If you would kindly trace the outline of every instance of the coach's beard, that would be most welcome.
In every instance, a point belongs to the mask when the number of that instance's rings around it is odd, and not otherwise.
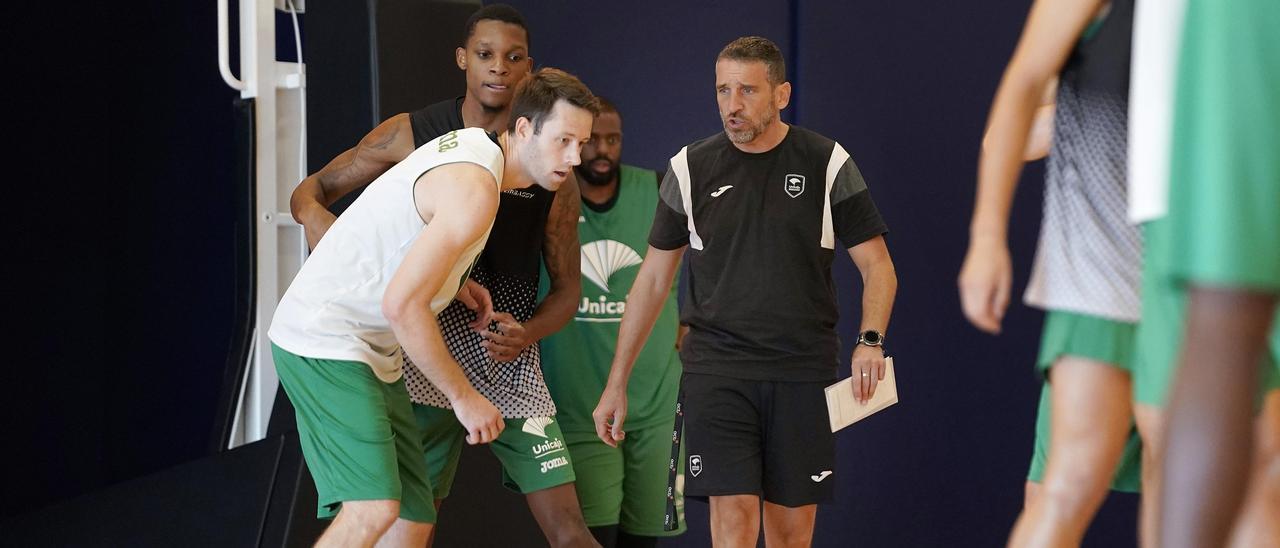
[[[773,109],[757,123],[752,123],[752,121],[744,116],[730,116],[745,121],[745,127],[738,129],[731,129],[728,124],[729,117],[724,117],[722,120],[726,133],[732,142],[739,144],[743,144],[751,142],[760,135],[764,133],[770,124],[777,120],[778,109]]]

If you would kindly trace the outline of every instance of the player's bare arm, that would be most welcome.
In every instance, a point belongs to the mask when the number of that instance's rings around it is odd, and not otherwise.
[[[1035,115],[1049,84],[1056,78],[1084,27],[1097,10],[1100,0],[1090,0],[1088,9],[1082,9],[1080,2],[1069,0],[1039,0],[1033,6],[1026,26],[997,91],[987,125],[986,136],[979,163],[978,187],[971,227],[970,245],[958,280],[964,314],[978,329],[996,334],[1008,305],[1011,288],[1012,268],[1007,246],[1007,228],[1011,204],[1028,148],[1028,141]]]
[[[625,311],[619,329],[618,341],[606,386],[599,403],[593,414],[597,434],[605,443],[615,447],[624,437],[623,425],[626,415],[626,389],[633,365],[653,328],[664,302],[670,291],[686,246],[671,250],[662,250],[649,246],[627,299]]]
[[[539,340],[557,331],[572,319],[581,293],[580,274],[580,250],[577,230],[581,201],[579,187],[574,173],[570,170],[569,177],[557,190],[547,222],[543,251],[550,282],[550,290],[525,326],[530,331],[532,340]]]
[[[1031,162],[1040,160],[1048,156],[1052,145],[1054,125],[1054,119],[1056,112],[1056,95],[1058,87],[1058,81],[1056,76],[1047,83],[1041,95],[1040,104],[1036,109],[1028,136],[1023,156],[1023,162]],[[985,134],[982,145],[984,150],[987,146],[987,137]]]
[[[291,213],[296,221],[303,226],[309,248],[313,249],[336,218],[327,208],[343,196],[371,182],[395,164],[405,159],[414,149],[414,143],[409,115],[401,113],[388,119],[368,133],[356,146],[340,154],[318,172],[307,177],[295,188],[290,200]]]
[[[897,288],[896,271],[883,237],[877,236],[848,249],[849,254],[861,275],[863,285],[860,332],[870,330],[886,333]],[[884,378],[885,368],[883,349],[858,344],[854,349],[851,368],[854,375],[860,378],[860,382],[853,383],[855,396],[863,401],[873,397],[878,382]],[[862,377],[861,372],[869,373]]]
[[[414,197],[421,215],[428,223],[389,282],[382,303],[383,312],[390,322],[396,337],[412,361],[450,400],[460,421],[467,430],[469,443],[486,443],[496,438],[504,426],[498,410],[473,388],[447,349],[430,306],[431,298],[448,282],[446,278],[465,249],[483,236],[496,214],[498,199],[492,174],[475,164],[458,163],[441,166],[424,175],[415,186]]]

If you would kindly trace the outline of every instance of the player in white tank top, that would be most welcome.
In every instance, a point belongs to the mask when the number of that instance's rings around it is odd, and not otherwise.
[[[508,131],[492,140],[482,129],[463,129],[430,141],[372,183],[325,235],[283,297],[267,335],[279,349],[305,359],[355,361],[368,365],[377,378],[402,394],[406,412],[409,400],[400,380],[399,351],[401,346],[426,377],[447,395],[470,443],[486,443],[495,439],[505,425],[499,411],[472,387],[445,345],[435,317],[464,286],[469,290],[458,296],[478,308],[483,318],[493,311],[480,306],[483,289],[466,279],[483,246],[496,214],[500,191],[538,185],[554,192],[579,162],[581,146],[589,139],[597,101],[575,77],[555,69],[541,69],[517,88]],[[431,525],[388,515],[391,500],[342,500],[342,511],[322,540],[344,543],[375,541],[383,534],[426,541]],[[321,448],[319,458],[360,467],[337,448]],[[343,411],[320,402],[315,414],[344,417]],[[395,521],[387,531],[387,517]]]

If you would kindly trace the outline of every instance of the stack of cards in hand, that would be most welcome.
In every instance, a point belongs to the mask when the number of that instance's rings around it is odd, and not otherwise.
[[[874,395],[864,404],[856,401],[853,383],[860,381],[860,377],[850,377],[825,388],[825,392],[828,408],[831,431],[835,432],[898,402],[892,357],[885,357],[885,375],[883,380],[878,381]]]

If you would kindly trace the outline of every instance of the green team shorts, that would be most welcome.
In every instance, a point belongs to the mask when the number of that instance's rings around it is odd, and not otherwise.
[[[489,446],[503,466],[502,482],[509,489],[524,494],[573,482],[575,478],[573,464],[558,423],[551,417],[505,419],[505,428]],[[431,483],[435,487],[434,499],[447,498],[455,477],[466,432],[451,409],[445,409],[414,403],[412,407],[424,453]]]
[[[685,531],[683,488],[683,458],[678,459],[681,469],[677,477],[675,498],[679,529],[664,531],[673,430],[670,425],[660,425],[627,430],[625,439],[615,448],[608,446],[593,432],[566,432],[577,480],[575,486],[587,525],[591,527],[618,525],[621,531],[638,536],[663,537],[679,535]]]
[[[1065,311],[1049,311],[1046,316],[1037,366],[1039,371],[1045,373],[1059,357],[1067,355],[1085,358],[1111,364],[1127,372],[1130,370],[1135,328],[1133,324]],[[1037,483],[1042,481],[1049,456],[1051,423],[1051,392],[1046,373],[1038,408],[1033,456],[1027,479]],[[1111,485],[1113,490],[1137,493],[1141,488],[1141,441],[1133,425]]]
[[[1176,254],[1166,218],[1144,224],[1144,243],[1147,257],[1144,262],[1142,288],[1142,320],[1137,328],[1135,360],[1133,369],[1135,402],[1162,408],[1166,403],[1172,387],[1185,326],[1186,295],[1180,284],[1167,275],[1168,269],[1164,263],[1171,252]],[[1280,311],[1272,323],[1271,354],[1265,356],[1260,364],[1262,379],[1261,389],[1255,396],[1255,405],[1260,407],[1263,394],[1280,388],[1280,371],[1276,366],[1280,350]]]
[[[295,408],[301,447],[318,492],[318,518],[333,518],[344,501],[383,500],[400,500],[400,517],[413,522],[435,523],[436,513],[409,397],[402,379],[390,384],[380,381],[366,364],[352,361],[317,359],[298,356],[273,345],[273,357],[281,383]]]

